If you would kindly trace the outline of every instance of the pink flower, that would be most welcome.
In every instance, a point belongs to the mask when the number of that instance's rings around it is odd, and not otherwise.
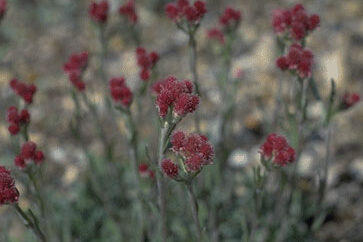
[[[237,10],[230,7],[227,7],[224,12],[222,16],[220,16],[219,21],[219,23],[227,28],[233,28],[237,27],[241,20],[241,12]]]
[[[106,22],[108,17],[108,13],[109,5],[107,0],[103,0],[98,3],[96,2],[92,2],[89,7],[89,14],[91,18],[92,19],[97,22],[101,23],[105,23]]]
[[[1,19],[4,15],[6,11],[6,9],[7,1],[5,0],[0,0],[0,21]]]
[[[172,150],[176,153],[183,157],[185,165],[187,170],[192,172],[199,171],[203,166],[208,165],[213,163],[214,152],[213,148],[206,137],[201,135],[196,134],[192,134],[188,135],[181,131],[176,131],[171,138]]]
[[[320,23],[320,19],[318,15],[314,14],[309,16],[306,11],[302,4],[296,4],[293,8],[281,10],[282,9],[275,10],[273,13],[272,24],[276,33],[283,33],[288,30],[291,38],[297,41],[304,39],[307,35],[309,33],[318,27]]]
[[[269,134],[264,144],[260,147],[260,151],[259,151],[261,155],[264,159],[272,159],[272,162],[276,164],[281,166],[285,166],[286,164],[291,163],[295,161],[295,150],[291,147],[290,147],[285,138],[285,137],[274,134]]]
[[[12,79],[10,82],[10,86],[13,91],[18,95],[22,97],[25,102],[29,104],[32,103],[33,99],[33,95],[35,94],[37,89],[35,85],[33,84],[28,84],[21,82],[16,79]]]
[[[18,203],[19,193],[15,186],[15,182],[13,178],[12,178],[9,170],[2,166],[0,166],[0,205]]]
[[[67,62],[64,64],[63,69],[68,75],[70,81],[78,91],[83,91],[86,87],[84,82],[83,82],[81,78],[84,71],[87,66],[88,62],[88,53],[86,52],[82,52],[80,53],[72,54],[69,58]]]
[[[222,44],[224,44],[225,40],[224,39],[224,35],[222,31],[220,29],[216,28],[212,28],[208,30],[207,35],[208,33],[208,38],[216,40]]]
[[[348,109],[352,107],[357,103],[360,101],[360,95],[357,93],[348,93],[348,92],[344,94],[343,99],[341,103],[341,109],[346,110],[344,109]]]
[[[30,121],[30,115],[28,111],[29,110],[24,109],[19,113],[18,114],[18,109],[14,106],[12,106],[8,108],[7,115],[7,120],[9,123],[8,129],[11,135],[15,135],[20,131],[20,127],[29,123]]]
[[[169,159],[164,159],[161,163],[161,169],[165,175],[166,174],[169,177],[173,179],[177,178],[179,173],[179,169],[178,165],[174,163]]]
[[[129,0],[119,8],[119,13],[124,16],[127,17],[130,23],[134,24],[136,23],[138,19],[135,9],[135,4],[134,0]]]
[[[149,53],[147,53],[146,49],[142,47],[138,47],[136,50],[137,63],[140,68],[140,72],[139,75],[141,80],[146,81],[150,78],[150,70],[155,66],[159,59],[159,55],[155,52],[154,51]]]
[[[193,85],[190,81],[178,81],[175,76],[170,76],[165,79],[154,84],[153,87],[154,92],[156,92],[157,96],[156,100],[156,104],[158,108],[159,114],[161,117],[165,117],[169,109],[172,109],[173,113],[178,116],[183,116],[187,114],[195,111],[199,103],[199,98],[197,95],[191,94]]]
[[[195,23],[200,21],[203,17],[207,11],[206,7],[205,2],[201,1],[196,1],[191,5],[188,0],[179,0],[175,3],[169,3],[165,5],[165,11],[168,17],[174,21],[180,21],[183,19],[187,20],[190,23]]]
[[[133,95],[131,91],[127,85],[125,80],[123,77],[119,77],[117,78],[113,78],[111,79],[109,84],[111,95],[114,101],[118,103],[120,103],[125,107],[129,107],[132,101]]]
[[[15,157],[14,162],[16,166],[22,169],[24,169],[25,168],[27,164],[25,163],[32,161],[36,164],[38,165],[42,163],[44,160],[44,155],[42,151],[38,150],[37,151],[37,146],[34,142],[30,141],[28,141],[22,145],[20,154]]]
[[[155,174],[154,171],[153,171],[150,169],[148,164],[146,163],[141,163],[140,165],[139,163],[138,169],[141,176],[144,177],[154,178]]]

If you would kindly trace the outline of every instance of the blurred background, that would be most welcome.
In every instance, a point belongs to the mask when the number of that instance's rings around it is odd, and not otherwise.
[[[19,191],[26,190],[26,181],[12,163],[17,151],[16,138],[10,136],[7,130],[6,111],[9,106],[17,104],[18,100],[8,85],[10,79],[14,78],[37,85],[38,89],[31,107],[30,136],[46,154],[46,163],[43,168],[43,185],[50,200],[54,202],[49,212],[56,224],[64,224],[64,229],[69,230],[60,241],[126,241],[133,229],[129,227],[124,231],[125,237],[110,237],[118,226],[97,223],[102,220],[103,212],[92,211],[92,198],[79,199],[82,190],[80,182],[87,168],[86,158],[70,127],[73,115],[74,107],[71,97],[71,84],[61,68],[73,52],[90,51],[90,61],[84,77],[91,100],[95,103],[103,102],[104,86],[97,73],[100,63],[98,57],[100,46],[96,28],[88,16],[88,6],[91,1],[83,0],[8,0],[8,8],[0,26],[0,164],[12,168]],[[242,80],[238,88],[237,105],[231,126],[234,134],[230,141],[232,149],[227,161],[231,168],[241,169],[258,160],[258,148],[269,129],[265,124],[271,120],[279,80],[289,81],[289,76],[275,68],[275,59],[279,56],[271,21],[271,14],[274,9],[290,7],[299,2],[284,0],[253,0],[223,1],[211,0],[207,3],[208,11],[197,34],[198,60],[201,88],[205,96],[198,111],[202,118],[202,129],[212,140],[218,138],[213,130],[217,123],[218,105],[222,102],[216,83],[216,71],[218,46],[207,39],[206,31],[217,23],[219,16],[228,5],[242,11],[243,19],[238,31],[239,36],[234,48],[231,76],[236,76],[239,70],[243,70]],[[327,97],[331,78],[336,79],[338,95],[342,95],[346,91],[363,92],[363,2],[359,0],[319,0],[301,1],[309,13],[320,14],[321,26],[308,38],[307,45],[315,55],[314,76],[322,95]],[[314,235],[314,241],[363,241],[361,226],[363,222],[363,105],[359,105],[334,119],[333,146],[333,159],[328,181],[329,188],[326,201],[332,209],[324,224]],[[136,9],[139,19],[137,27],[142,46],[149,50],[156,50],[161,57],[158,67],[159,79],[171,74],[183,79],[192,77],[189,70],[187,50],[187,39],[165,15],[163,7],[167,0],[136,0]],[[125,1],[109,0],[111,6],[107,26],[107,53],[104,65],[107,77],[124,76],[131,88],[137,87],[139,83],[135,51],[137,46],[130,35],[129,26],[119,17],[118,8]],[[0,241],[35,241],[31,234],[23,233],[25,229],[13,211],[4,205],[0,210]],[[324,143],[318,134],[304,150],[298,166],[299,173],[313,183],[318,163],[324,156]],[[107,125],[110,121],[101,106],[100,113],[108,137],[112,137],[116,147],[117,163],[128,163],[125,125],[120,115],[116,115],[117,125]],[[148,120],[139,120],[139,126],[145,142],[154,153],[156,133],[153,127],[155,114],[153,105],[145,100],[145,113],[153,117]],[[95,138],[96,133],[91,127],[91,116],[84,111],[82,143],[96,155],[101,153],[101,140]],[[121,190],[120,184],[127,184],[127,174],[119,181],[100,182],[106,194]],[[323,114],[323,102],[314,100],[308,111],[312,119],[319,119]],[[192,129],[192,120],[189,116],[182,124],[183,129]],[[227,229],[222,241],[236,241]],[[116,197],[117,202],[128,208],[130,200]],[[26,207],[29,203],[26,194],[20,197],[20,204]],[[235,193],[237,197],[244,192],[241,186]],[[145,181],[149,190],[154,181]],[[127,218],[126,210],[120,217]],[[178,241],[189,241],[181,236]],[[99,230],[90,232],[91,227]]]

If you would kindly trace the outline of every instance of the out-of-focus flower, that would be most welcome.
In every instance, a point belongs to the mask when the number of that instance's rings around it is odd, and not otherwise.
[[[37,151],[37,146],[34,142],[30,141],[29,141],[25,143],[24,143],[21,148],[20,154],[15,157],[14,162],[16,166],[22,169],[26,168],[27,163],[31,162],[32,161],[36,164],[38,165],[44,162],[44,155],[42,151],[38,150]]]
[[[211,39],[217,40],[219,43],[224,44],[225,41],[223,32],[219,29],[215,27],[210,29],[209,29],[207,33],[208,34],[208,38]]]
[[[97,22],[101,23],[105,23],[106,22],[108,17],[108,13],[109,5],[107,0],[103,0],[98,3],[96,2],[92,2],[89,7],[89,14],[91,18],[92,19]]]
[[[240,11],[230,7],[227,7],[222,15],[219,19],[219,23],[227,29],[235,29],[239,24],[241,20],[241,13]]]
[[[139,75],[141,80],[146,81],[150,78],[150,73],[151,69],[155,66],[159,59],[159,55],[154,51],[149,53],[147,53],[146,49],[142,47],[138,47],[136,50],[137,63],[140,68],[140,72]]]
[[[14,106],[12,106],[8,108],[7,113],[7,120],[9,123],[8,129],[9,131],[12,135],[16,135],[20,130],[21,126],[26,125],[30,122],[30,115],[28,111],[29,110],[24,109],[19,113],[18,114],[18,109]]]
[[[360,95],[357,93],[347,93],[349,92],[345,93],[342,99],[340,107],[343,111],[344,110],[348,109],[352,107],[357,103],[360,101]]]
[[[116,103],[120,103],[125,107],[129,107],[132,101],[133,95],[130,89],[126,84],[126,82],[124,78],[123,77],[119,77],[117,78],[113,78],[111,79],[109,84],[111,95],[113,99]]]
[[[68,75],[70,81],[78,91],[83,91],[86,87],[84,82],[82,80],[82,75],[88,63],[88,53],[86,52],[82,52],[80,53],[72,54],[69,58],[67,62],[64,64],[63,69]]]
[[[173,111],[174,115],[179,116],[183,116],[187,114],[195,111],[199,103],[199,96],[192,94],[193,88],[193,84],[189,81],[186,80],[182,81],[178,81],[176,77],[170,76],[165,79],[158,82],[153,85],[153,90],[157,95],[156,103],[159,113],[160,117],[165,117],[168,112],[169,108]]]
[[[15,182],[12,176],[11,175],[9,170],[2,166],[0,166],[0,205],[18,203],[19,193],[15,186]]]
[[[5,0],[0,0],[0,20],[2,19],[5,14],[7,5],[7,1]]]
[[[123,16],[127,17],[128,21],[133,24],[135,24],[136,23],[138,19],[135,8],[135,1],[133,0],[129,0],[119,8],[119,14]]]
[[[23,98],[24,101],[29,104],[32,103],[33,99],[33,95],[35,94],[37,89],[35,85],[33,84],[28,84],[21,82],[16,79],[12,79],[10,82],[10,86],[15,93]]]
[[[154,178],[155,174],[154,171],[152,171],[147,163],[140,163],[138,167],[139,173],[141,177],[145,177]]]
[[[167,16],[171,19],[176,22],[182,21],[184,19],[188,21],[190,23],[196,23],[200,21],[203,17],[207,11],[205,2],[199,0],[194,2],[194,4],[190,4],[188,0],[178,0],[178,1],[174,3],[170,3],[166,4],[165,9]]]
[[[290,146],[285,138],[285,137],[277,135],[278,134],[269,134],[265,142],[260,148],[260,153],[262,158],[265,159],[270,160],[274,163],[280,166],[284,166],[295,161],[295,150]]]
[[[289,51],[286,56],[282,56],[277,59],[276,63],[277,67],[281,69],[282,71],[287,70],[296,71],[300,78],[304,79],[305,78],[309,78],[311,75],[312,68],[313,62],[313,55],[311,51],[307,49],[305,49],[299,44],[295,43],[290,46]]]
[[[305,9],[302,4],[296,4],[293,8],[289,9],[278,9],[273,12],[272,22],[275,32],[279,34],[287,32],[291,38],[297,41],[304,39],[308,34],[319,26],[320,22],[320,18],[317,14],[308,15]]]

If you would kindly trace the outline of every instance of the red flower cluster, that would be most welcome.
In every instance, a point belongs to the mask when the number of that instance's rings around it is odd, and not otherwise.
[[[185,19],[190,23],[194,23],[199,22],[207,11],[205,2],[201,1],[195,1],[193,5],[190,4],[188,0],[179,0],[175,3],[168,3],[165,7],[165,11],[168,17],[174,21],[182,21],[180,20]]]
[[[30,141],[28,141],[22,145],[20,154],[15,157],[14,162],[16,166],[22,169],[26,167],[27,163],[30,161],[34,161],[35,164],[41,164],[44,160],[44,155],[42,151],[38,150],[37,151],[37,146],[34,142]]]
[[[193,89],[193,85],[190,81],[186,80],[182,81],[178,81],[176,77],[170,76],[165,79],[158,82],[153,85],[153,90],[157,95],[156,104],[158,108],[159,114],[161,117],[165,117],[170,107],[174,114],[178,116],[183,116],[187,114],[195,111],[199,103],[199,97],[192,94]]]
[[[350,108],[360,101],[360,95],[357,93],[345,93],[343,97],[343,99],[341,103],[341,109],[345,110]]]
[[[109,5],[107,0],[103,0],[98,3],[96,2],[92,2],[89,7],[89,14],[91,18],[95,21],[100,23],[104,23],[106,22],[108,17],[108,13]]]
[[[141,70],[140,71],[139,75],[141,80],[146,81],[150,78],[150,70],[155,66],[159,59],[159,55],[155,52],[154,51],[149,53],[148,54],[144,47],[138,47],[136,50],[137,59],[137,63]]]
[[[18,190],[15,186],[15,182],[13,178],[12,178],[9,170],[2,166],[0,166],[0,205],[16,203],[18,202],[19,194]]]
[[[126,84],[125,78],[121,77],[117,77],[119,78],[113,78],[111,79],[109,84],[111,95],[114,101],[118,103],[120,103],[125,107],[129,107],[132,101],[133,95],[131,91],[127,85]]]
[[[319,16],[315,14],[309,16],[306,11],[302,4],[297,4],[291,9],[279,10],[275,10],[273,14],[273,19],[272,23],[276,33],[284,33],[285,31],[289,31],[290,37],[298,41],[306,37],[308,33],[312,31],[319,26],[320,20]]]
[[[0,0],[0,21],[1,19],[4,15],[6,11],[6,9],[7,1],[5,0]]]
[[[144,177],[154,178],[155,176],[155,175],[154,171],[152,171],[147,163],[141,163],[140,165],[139,163],[138,169],[141,176]]]
[[[272,159],[272,162],[276,164],[281,166],[285,166],[286,164],[291,163],[295,161],[295,150],[291,147],[289,145],[284,137],[274,134],[269,134],[265,142],[260,148],[260,152],[261,156],[265,159]]]
[[[75,87],[80,91],[83,91],[85,88],[85,84],[81,79],[83,72],[85,69],[88,63],[88,53],[86,52],[82,52],[77,54],[73,54],[69,57],[68,61],[64,64],[63,68],[66,73],[68,73],[69,79],[74,86]]]
[[[313,55],[311,51],[307,49],[305,49],[299,44],[295,43],[290,46],[288,54],[286,56],[282,56],[277,59],[276,64],[282,71],[287,70],[289,70],[296,71],[300,78],[306,78],[311,76],[311,72],[313,61]]]
[[[136,14],[135,8],[135,4],[134,0],[129,0],[123,5],[119,8],[119,14],[124,16],[127,17],[130,22],[134,24],[135,23],[137,22],[138,18]]]
[[[33,95],[35,94],[37,89],[35,85],[33,84],[28,84],[21,82],[16,79],[12,79],[10,82],[10,86],[15,93],[22,97],[25,102],[29,104],[32,103],[33,99]]]
[[[177,178],[179,173],[179,169],[178,165],[174,163],[169,159],[164,159],[161,163],[161,169],[165,175],[166,174],[169,177],[173,179]]]
[[[27,109],[22,109],[20,113],[18,113],[18,109],[14,106],[10,106],[7,111],[7,120],[9,123],[8,129],[11,135],[15,135],[19,132],[22,125],[25,125],[29,123],[30,121],[30,115]]]
[[[220,16],[219,21],[220,26],[209,29],[207,33],[208,34],[208,38],[216,40],[222,44],[224,44],[225,39],[224,35],[226,32],[235,31],[237,28],[241,20],[241,12],[237,10],[230,7],[227,7],[224,12],[222,16]]]
[[[182,156],[187,170],[191,172],[195,172],[201,170],[203,166],[208,165],[213,163],[214,149],[208,141],[207,137],[203,136],[204,135],[192,134],[188,135],[181,131],[176,131],[171,138],[172,150]]]
[[[238,26],[241,20],[241,15],[240,11],[237,10],[230,7],[227,7],[224,12],[222,16],[220,16],[219,21],[219,22],[223,27],[229,29],[233,29],[237,27],[235,26]]]
[[[225,40],[224,38],[224,34],[219,28],[215,27],[210,29],[209,29],[207,33],[208,37],[208,38],[216,40],[222,44],[224,44]]]

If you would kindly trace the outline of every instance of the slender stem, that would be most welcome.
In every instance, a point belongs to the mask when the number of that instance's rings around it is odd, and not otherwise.
[[[324,164],[323,169],[323,174],[320,181],[319,193],[319,197],[318,204],[320,205],[322,202],[324,198],[326,191],[326,187],[328,175],[329,168],[331,157],[331,137],[332,129],[330,124],[329,123],[326,129],[326,155]]]
[[[194,37],[195,32],[191,32],[191,30],[189,30],[189,60],[190,68],[195,86],[195,93],[199,96],[201,96],[201,93],[199,85],[199,78],[197,70],[197,54],[195,36]],[[196,112],[194,118],[195,116],[194,122],[195,120],[195,127],[197,132],[200,133],[200,118],[198,112]]]
[[[35,215],[33,219],[28,216],[20,207],[18,204],[14,204],[14,208],[15,208],[19,216],[25,221],[25,225],[31,229],[34,233],[42,242],[46,242],[47,240],[44,234],[41,230],[37,221],[35,217]]]
[[[187,183],[186,185],[188,193],[190,200],[191,211],[192,213],[194,223],[196,228],[197,236],[197,241],[201,241],[202,236],[202,232],[198,215],[198,205],[197,200],[194,194],[191,183]]]

